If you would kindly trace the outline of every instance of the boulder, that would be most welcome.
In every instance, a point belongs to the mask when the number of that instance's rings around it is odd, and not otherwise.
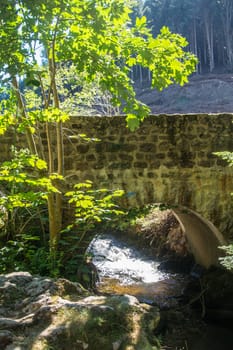
[[[78,284],[64,279],[54,279],[37,276],[33,276],[26,272],[19,272],[0,276],[0,297],[2,306],[0,310],[0,337],[1,349],[8,350],[18,349],[23,350],[44,350],[49,348],[59,350],[80,350],[84,349],[93,350],[130,350],[143,349],[148,350],[157,349],[158,341],[154,334],[160,318],[159,311],[157,307],[140,303],[137,298],[129,295],[92,295]]]

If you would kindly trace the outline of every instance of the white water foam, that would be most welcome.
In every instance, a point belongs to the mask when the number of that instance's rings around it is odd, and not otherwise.
[[[155,260],[146,257],[138,250],[129,246],[121,239],[109,234],[104,234],[96,237],[91,243],[88,250],[90,252],[94,255],[93,261],[99,271],[100,277],[109,277],[118,279],[121,284],[129,284],[137,282],[142,282],[147,283],[156,282],[164,279],[166,275],[158,270],[159,262]]]

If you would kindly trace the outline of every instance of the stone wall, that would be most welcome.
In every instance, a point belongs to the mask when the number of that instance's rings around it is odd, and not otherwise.
[[[228,150],[233,151],[233,114],[207,114],[193,115],[161,115],[148,117],[135,132],[130,132],[126,127],[124,116],[108,117],[73,117],[66,126],[64,139],[65,143],[65,162],[66,176],[68,183],[80,182],[86,179],[92,180],[99,187],[118,188],[126,190],[125,204],[142,206],[147,203],[160,202],[175,205],[183,205],[196,211],[201,215],[215,224],[225,235],[229,235],[233,228],[232,202],[229,195],[233,190],[233,173],[226,163],[214,155],[213,152]],[[2,145],[2,158],[6,158],[10,139],[4,139]],[[93,141],[87,142],[75,137],[80,134],[85,134],[92,138],[99,138],[98,142]]]

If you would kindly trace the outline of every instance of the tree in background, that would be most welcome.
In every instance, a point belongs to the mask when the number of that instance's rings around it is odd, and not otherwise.
[[[119,106],[113,106],[111,102],[111,94],[107,91],[101,91],[99,81],[100,78],[96,75],[95,81],[85,81],[85,76],[81,73],[77,74],[76,68],[73,64],[67,63],[69,64],[62,64],[57,66],[56,71],[56,81],[60,103],[60,108],[70,116],[87,115],[89,116],[94,115],[106,115],[110,116],[120,114],[120,110]],[[38,82],[30,78],[25,79],[20,82],[20,89],[26,102],[28,109],[33,108],[36,106],[42,108],[43,106],[39,88],[32,90],[32,85]],[[42,77],[41,77],[45,92],[49,90],[49,79],[48,72],[44,71]]]
[[[64,103],[63,96],[60,92],[59,79],[59,68],[72,66],[77,76],[82,78],[87,83],[98,81],[99,89],[109,94],[111,105],[120,106],[125,114],[128,127],[132,130],[138,127],[140,123],[149,114],[149,108],[136,99],[132,81],[129,73],[133,66],[138,65],[148,68],[151,72],[152,86],[160,90],[174,83],[183,84],[188,81],[188,76],[195,70],[196,60],[193,54],[186,51],[187,41],[180,35],[171,33],[167,27],[162,28],[159,34],[154,38],[144,16],[137,18],[132,22],[131,17],[134,1],[128,0],[58,0],[2,0],[0,10],[0,23],[1,27],[0,44],[0,69],[2,80],[9,89],[11,98],[7,101],[3,101],[0,123],[2,133],[13,125],[16,131],[26,135],[27,145],[31,155],[36,157],[36,165],[40,159],[46,161],[47,169],[42,168],[49,182],[49,187],[44,195],[47,201],[49,220],[50,248],[52,253],[56,251],[61,231],[63,227],[63,211],[64,189],[60,182],[64,179],[65,174],[64,161],[64,131],[63,124],[69,117],[62,107]],[[32,99],[25,98],[20,88],[20,83],[23,79],[27,87],[27,98],[31,88],[37,95],[36,103],[31,103]],[[43,145],[40,134],[41,130],[45,131],[47,144]],[[3,179],[7,181],[7,174],[2,173]],[[43,52],[43,63],[39,56]],[[80,204],[80,199],[75,202]]]
[[[199,59],[198,72],[201,73],[219,71],[232,72],[233,68],[232,48],[233,42],[233,4],[232,0],[182,0],[145,0],[144,5],[144,13],[147,18],[154,35],[157,35],[161,27],[165,25],[174,31],[186,37],[189,42],[188,49],[196,55]]]

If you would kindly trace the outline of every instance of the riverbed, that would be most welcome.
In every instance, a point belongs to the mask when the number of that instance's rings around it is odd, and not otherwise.
[[[161,309],[161,325],[157,335],[162,339],[161,344],[161,349],[166,350],[229,350],[233,349],[233,331],[220,325],[209,324],[205,323],[201,317],[201,308],[193,310],[185,301],[184,296],[184,292],[191,278],[189,274],[173,273],[165,273],[159,270],[160,260],[149,256],[143,251],[128,243],[124,238],[109,234],[97,235],[91,243],[88,250],[93,256],[93,261],[98,270],[100,279],[98,286],[99,293],[116,294],[129,294],[137,297],[140,302],[156,305]]]

